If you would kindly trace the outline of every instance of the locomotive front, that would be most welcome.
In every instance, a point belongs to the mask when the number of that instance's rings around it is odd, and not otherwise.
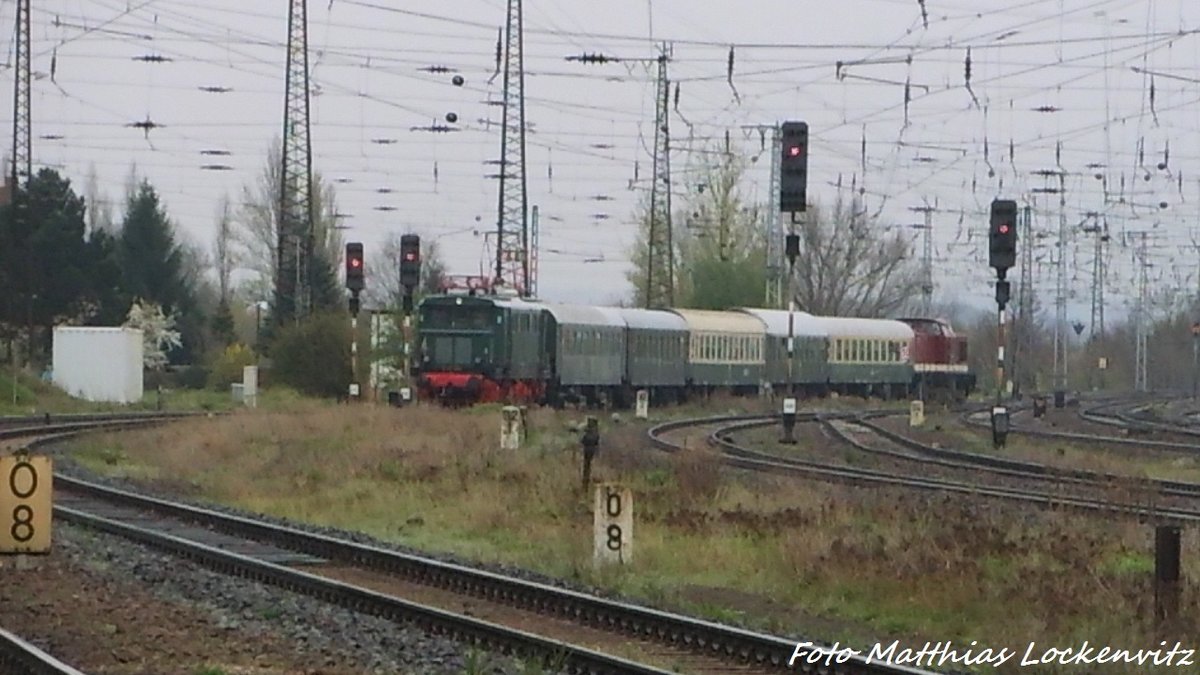
[[[418,310],[419,332],[417,362],[414,366],[420,396],[426,400],[435,399],[454,404],[468,404],[496,399],[495,373],[501,309],[490,299],[467,296],[434,296],[423,299]]]

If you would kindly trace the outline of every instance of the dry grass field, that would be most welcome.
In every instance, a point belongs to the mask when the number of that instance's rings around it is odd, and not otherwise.
[[[517,565],[709,617],[771,630],[867,645],[881,639],[978,641],[989,646],[1102,644],[1151,649],[1159,642],[1151,625],[1153,528],[1147,524],[1062,513],[1049,513],[973,499],[842,487],[721,470],[708,449],[670,456],[650,449],[643,443],[644,426],[602,418],[603,440],[593,478],[630,485],[635,497],[634,562],[621,569],[592,570],[590,498],[580,487],[580,452],[571,426],[583,418],[580,413],[533,410],[530,439],[519,452],[498,450],[499,413],[493,408],[452,411],[430,407],[395,409],[301,403],[286,411],[241,412],[221,419],[187,421],[156,429],[80,440],[76,457],[93,470],[142,480],[199,498],[290,518],[356,530],[415,547]],[[1200,595],[1185,590],[1184,620],[1171,634],[1200,635]],[[1200,547],[1193,532],[1184,537],[1185,574],[1200,579]],[[1116,669],[1068,667],[1058,671],[1023,668],[1019,672],[1137,672],[1126,666]]]

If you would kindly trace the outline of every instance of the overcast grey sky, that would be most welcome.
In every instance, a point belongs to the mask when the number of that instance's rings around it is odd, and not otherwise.
[[[1058,196],[1034,193],[1048,184],[1032,172],[1060,167],[1067,171],[1067,221],[1074,229],[1087,210],[1105,213],[1113,233],[1114,305],[1129,297],[1131,248],[1123,246],[1123,232],[1156,232],[1154,275],[1160,284],[1195,289],[1200,235],[1200,69],[1200,3],[1177,0],[924,0],[928,26],[918,0],[841,0],[837,2],[650,0],[567,2],[525,0],[529,197],[542,211],[541,295],[550,299],[606,303],[629,294],[624,278],[639,190],[630,188],[636,167],[645,186],[653,131],[652,68],[637,63],[586,65],[564,59],[587,52],[630,58],[653,56],[657,40],[672,41],[671,79],[681,84],[678,108],[671,118],[676,193],[694,189],[688,178],[701,149],[731,130],[735,141],[757,153],[761,140],[742,126],[803,118],[811,127],[810,198],[829,203],[853,175],[884,226],[907,227],[921,219],[910,207],[934,203],[939,298],[981,304],[991,297],[982,243],[987,207],[994,196],[1036,200],[1038,230],[1057,233]],[[105,195],[119,201],[131,163],[158,187],[185,237],[209,245],[218,199],[258,176],[268,144],[281,130],[287,1],[34,0],[34,162],[59,167],[80,187],[94,164]],[[499,77],[492,82],[495,42],[506,11],[504,0],[461,0],[453,3],[337,0],[310,3],[314,165],[337,184],[340,210],[347,215],[345,236],[376,250],[388,233],[413,231],[439,239],[453,272],[470,273],[485,265],[483,233],[495,230],[497,187],[489,161],[499,157]],[[1090,243],[1073,229],[1068,248],[1073,291],[1081,302],[1090,290]],[[1052,236],[1040,239],[1038,282],[1050,291]],[[444,135],[412,130],[456,112],[461,131]],[[749,197],[766,200],[766,161],[759,161],[746,188]],[[467,81],[459,88],[428,66],[446,66]],[[161,126],[148,134],[126,125],[149,118]],[[15,3],[0,4],[0,21],[11,27]],[[12,30],[3,82],[11,92]],[[731,44],[735,55],[731,88],[727,68]],[[228,172],[202,169],[205,164],[228,164]],[[9,105],[0,119],[11,126]]]

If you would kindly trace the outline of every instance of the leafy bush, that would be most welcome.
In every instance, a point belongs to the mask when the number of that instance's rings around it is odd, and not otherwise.
[[[254,364],[255,358],[251,350],[238,342],[225,348],[223,352],[215,359],[210,373],[209,384],[213,389],[220,391],[227,391],[232,383],[242,382],[243,367]]]
[[[192,365],[190,366],[183,366],[173,369],[172,375],[174,384],[178,388],[190,389],[195,390],[204,389],[209,379],[209,373],[208,368],[198,365]]]
[[[284,327],[271,346],[273,381],[293,387],[303,394],[326,397],[343,397],[347,391],[351,378],[350,332],[347,317],[343,314],[330,314],[314,315],[296,325]]]

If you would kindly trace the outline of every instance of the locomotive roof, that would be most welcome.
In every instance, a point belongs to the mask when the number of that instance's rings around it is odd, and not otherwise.
[[[828,332],[829,337],[836,338],[864,338],[902,340],[910,340],[915,336],[911,327],[900,321],[885,319],[853,318],[839,317],[814,317]]]
[[[765,324],[767,334],[776,337],[787,337],[789,333],[789,312],[782,310],[747,308],[741,308],[739,311],[755,316]],[[800,337],[828,337],[829,333],[828,329],[812,315],[806,312],[797,311],[791,313],[793,322],[792,335]]]
[[[690,309],[674,309],[670,311],[682,317],[690,330],[723,333],[754,334],[761,335],[765,333],[766,329],[763,321],[752,315],[739,312],[731,312]]]
[[[662,310],[651,310],[636,308],[614,308],[626,322],[629,327],[634,329],[653,330],[687,331],[688,327],[687,322],[681,317],[671,312]]]

